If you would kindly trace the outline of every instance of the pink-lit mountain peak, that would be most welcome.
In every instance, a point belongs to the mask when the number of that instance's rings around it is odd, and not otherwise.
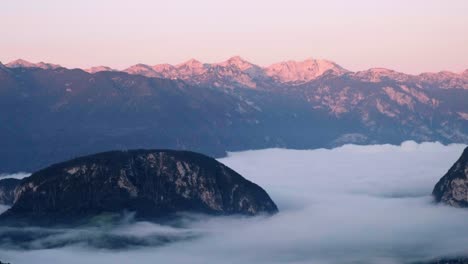
[[[157,71],[171,70],[175,69],[175,66],[172,65],[167,63],[162,63],[164,64],[159,64],[152,66],[153,69]]]
[[[246,60],[239,56],[233,56],[227,60],[219,63],[214,64],[217,65],[224,67],[234,67],[239,69],[242,71],[247,70],[254,67],[259,68],[258,66]]]
[[[141,75],[149,77],[160,77],[160,74],[155,71],[154,70],[151,66],[144,64],[143,64],[139,63],[141,64],[136,64],[122,71],[131,74]]]
[[[177,69],[178,77],[184,79],[189,78],[189,76],[198,76],[203,74],[207,72],[208,68],[208,65],[204,64],[201,62],[195,59],[191,59],[183,63],[176,65],[175,68]]]
[[[376,68],[371,68],[363,71],[359,71],[354,74],[354,77],[357,78],[371,82],[379,82],[383,80],[385,78],[389,78],[395,80],[402,81],[406,81],[412,78],[413,78],[413,76],[393,70],[385,68],[375,67]]]
[[[21,59],[17,59],[17,60],[12,61],[6,64],[9,67],[15,68],[16,67],[23,67],[27,68],[31,67],[35,67],[35,64],[25,60]]]
[[[111,68],[107,66],[95,66],[87,69],[85,69],[83,70],[89,73],[93,73],[92,74],[94,73],[108,71],[116,71],[116,70]]]
[[[343,74],[349,71],[335,63],[331,61],[319,59],[314,59],[310,58],[303,61],[295,61],[291,60],[283,62],[276,63],[269,66],[265,68],[267,75],[277,79],[282,82],[304,82],[312,80],[324,74],[325,72],[330,71],[336,74]]]
[[[429,84],[446,89],[456,87],[454,88],[468,89],[468,69],[462,72],[457,73],[445,71],[415,75],[407,74],[384,68],[376,68],[355,72],[350,72],[334,62],[329,60],[308,58],[302,61],[289,60],[262,67],[248,61],[239,56],[234,56],[224,61],[216,63],[205,63],[192,59],[176,65],[166,64],[149,65],[145,64],[136,64],[122,71],[124,72],[149,77],[180,79],[192,84],[220,87],[242,87],[257,88],[257,86],[274,85],[280,83],[290,85],[296,85],[305,83],[315,80],[324,75],[337,76],[346,75],[357,80],[371,82],[378,82],[389,80],[422,84]],[[34,63],[20,59],[1,66],[5,71],[9,68],[32,68],[55,69],[61,66],[42,62]],[[113,69],[103,66],[89,68],[84,70],[93,73],[104,71],[114,71]]]
[[[183,68],[181,67],[190,68],[200,68],[204,67],[204,64],[198,60],[197,60],[193,58],[186,61],[184,62],[176,65],[176,68]]]
[[[62,66],[55,64],[41,62],[37,63],[32,63],[28,61],[22,59],[18,59],[16,60],[15,60],[6,64],[7,67],[12,68],[16,68],[20,67],[25,68],[35,68],[50,69],[54,69],[59,68]]]

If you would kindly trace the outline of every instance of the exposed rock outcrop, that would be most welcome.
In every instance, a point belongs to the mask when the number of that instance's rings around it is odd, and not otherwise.
[[[0,219],[7,221],[13,219],[27,222],[56,223],[68,223],[73,220],[82,219],[108,213],[118,213],[123,211],[134,212],[136,217],[142,219],[158,218],[185,211],[220,215],[240,214],[249,215],[277,212],[277,207],[263,189],[214,159],[194,152],[165,150],[133,150],[129,151],[112,151],[78,158],[65,162],[56,164],[35,173],[22,181],[15,191],[15,203]]]
[[[14,191],[21,181],[22,180],[11,178],[8,178],[0,180],[0,204],[8,205],[12,205],[14,201]]]
[[[433,191],[433,195],[437,202],[442,202],[452,206],[459,207],[468,207],[468,147],[466,147],[462,155],[454,165],[450,169],[439,181],[436,185]]]

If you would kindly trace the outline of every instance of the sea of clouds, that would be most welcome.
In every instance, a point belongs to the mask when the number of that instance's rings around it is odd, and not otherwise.
[[[69,229],[23,228],[23,236],[29,238],[16,241],[11,236],[6,240],[11,229],[0,228],[0,260],[15,264],[78,263],[276,263],[407,263],[443,256],[455,256],[468,255],[468,210],[433,204],[431,196],[432,188],[462,153],[464,145],[444,145],[437,143],[424,143],[404,142],[401,146],[383,145],[364,146],[348,145],[330,150],[325,149],[307,150],[268,149],[229,153],[228,157],[218,160],[266,189],[281,211],[272,217],[210,217],[193,215],[187,216],[177,225],[165,226],[147,222],[134,222],[129,219],[116,226]],[[107,247],[109,241],[123,241],[121,247]]]

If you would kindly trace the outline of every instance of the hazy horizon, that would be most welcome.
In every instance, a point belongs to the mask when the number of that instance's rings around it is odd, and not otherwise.
[[[250,2],[246,0],[226,3],[212,0],[192,1],[151,1],[147,0],[127,1],[65,1],[47,0],[39,1],[4,1],[0,4],[1,40],[0,44],[0,62],[5,63],[19,58],[34,62],[41,61],[58,64],[70,68],[86,68],[103,65],[118,69],[122,69],[138,63],[153,65],[163,63],[177,64],[192,58],[208,63],[222,61],[232,56],[238,55],[256,64],[263,66],[286,60],[303,60],[310,57],[331,60],[351,71],[365,70],[369,68],[381,67],[412,74],[443,71],[460,72],[468,68],[468,29],[468,1],[457,0],[448,2],[439,0],[421,1],[338,1],[260,1]]]

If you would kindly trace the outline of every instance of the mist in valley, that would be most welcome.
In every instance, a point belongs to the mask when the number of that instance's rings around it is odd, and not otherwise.
[[[409,141],[398,146],[386,145],[361,146],[347,145],[333,149],[302,150],[270,149],[230,153],[226,158],[218,160],[264,188],[278,205],[280,212],[273,216],[243,217],[212,217],[200,215],[182,215],[179,220],[163,225],[154,223],[134,221],[130,211],[115,225],[99,225],[76,228],[0,227],[0,260],[18,264],[33,263],[37,264],[54,263],[173,263],[408,263],[443,256],[455,256],[468,255],[468,211],[434,204],[431,195],[432,189],[436,183],[459,157],[465,146],[454,144],[446,146],[439,143],[417,143]],[[7,206],[0,206],[0,212],[6,210]]]

